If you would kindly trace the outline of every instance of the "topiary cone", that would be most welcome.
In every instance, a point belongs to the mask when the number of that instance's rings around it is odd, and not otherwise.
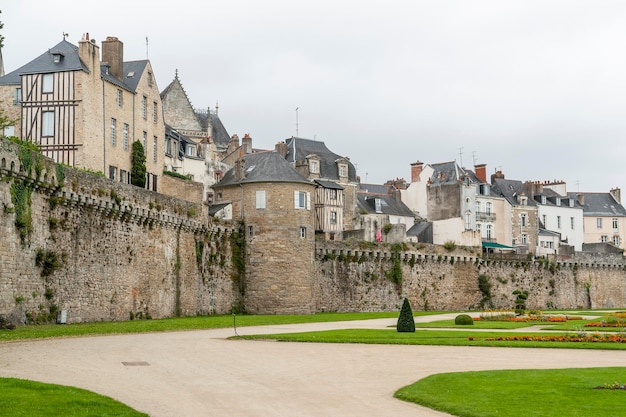
[[[413,315],[411,307],[409,302],[407,298],[404,298],[403,304],[400,313],[397,324],[397,332],[415,332],[415,324]]]

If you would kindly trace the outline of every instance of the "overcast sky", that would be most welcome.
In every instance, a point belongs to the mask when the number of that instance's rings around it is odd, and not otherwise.
[[[194,107],[214,109],[219,102],[219,115],[229,134],[251,134],[255,148],[273,148],[276,142],[296,135],[325,142],[331,150],[352,160],[363,183],[381,183],[400,176],[410,181],[410,163],[418,160],[428,164],[456,160],[467,168],[486,163],[488,175],[500,168],[509,180],[566,180],[568,191],[606,192],[615,187],[626,188],[626,2],[622,0],[478,0],[387,1],[317,0],[130,1],[10,0],[0,6],[5,46],[2,51],[6,73],[14,70],[61,41],[64,31],[75,46],[86,31],[99,44],[108,36],[117,36],[124,44],[125,61],[150,59],[161,92],[173,79],[176,71]]]

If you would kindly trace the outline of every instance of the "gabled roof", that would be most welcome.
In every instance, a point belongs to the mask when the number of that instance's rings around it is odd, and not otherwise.
[[[568,193],[568,197],[576,199],[579,194],[584,195],[583,216],[626,216],[626,209],[619,203],[615,199],[610,193],[590,193],[587,192],[583,193]]]
[[[525,188],[523,183],[518,180],[509,180],[501,178],[495,178],[492,185],[491,190],[491,195],[498,195],[505,198],[510,205],[514,206],[518,206],[520,205],[516,196],[525,195]],[[527,200],[527,206],[536,206],[536,202],[529,198]]]
[[[237,180],[235,174],[236,166],[225,173],[221,181],[212,187],[216,188],[240,184],[264,182],[279,182],[300,183],[312,185],[315,184],[301,175],[286,161],[277,153],[272,150],[267,152],[263,152],[248,154],[242,157],[245,162],[245,174],[243,179]]]
[[[0,78],[0,84],[7,85],[14,85],[22,83],[20,77],[23,74],[35,74],[59,72],[72,71],[81,71],[90,72],[79,58],[78,47],[72,44],[64,39],[59,43],[30,62]],[[61,55],[61,60],[55,64],[54,60],[54,55]]]
[[[148,65],[149,60],[140,60],[136,61],[128,61],[123,63],[123,69],[124,77],[123,82],[129,87],[131,91],[135,92],[137,88],[142,75],[145,71]]]
[[[320,160],[320,179],[339,180],[338,171],[336,162],[343,157],[329,150],[323,142],[300,138],[292,137],[283,141],[288,145],[288,150],[285,158],[288,162],[293,163],[300,160],[305,160],[307,156],[314,154],[318,156]],[[346,158],[348,165],[348,180],[352,182],[356,182],[356,170],[353,164]]]
[[[385,185],[375,184],[369,184],[359,183],[359,188],[358,192],[361,193],[368,194],[385,195],[389,195],[389,187]]]
[[[357,205],[359,209],[367,211],[368,214],[381,214],[411,217],[415,218],[415,215],[404,203],[389,195],[380,195],[374,196],[363,194],[357,194]],[[380,208],[381,208],[380,212],[376,212],[376,202],[377,198],[381,203]]]
[[[413,225],[406,231],[406,235],[409,236],[418,236],[426,230],[432,227],[432,222],[418,222]]]

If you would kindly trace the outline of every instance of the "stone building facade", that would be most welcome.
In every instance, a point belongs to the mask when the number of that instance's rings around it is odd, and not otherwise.
[[[100,47],[86,34],[76,47],[65,39],[32,61],[0,78],[0,94],[3,98],[14,97],[1,103],[7,116],[20,121],[14,125],[13,135],[23,140],[35,143],[44,155],[59,163],[101,172],[107,177],[123,183],[130,183],[132,141],[141,141],[146,152],[147,188],[158,191],[158,182],[163,170],[163,143],[164,127],[161,102],[153,71],[148,60],[124,62],[123,42],[114,37],[109,37],[102,42],[102,60],[100,56]]]

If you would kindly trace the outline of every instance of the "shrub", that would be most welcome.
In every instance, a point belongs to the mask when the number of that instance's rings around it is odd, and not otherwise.
[[[415,332],[415,326],[414,319],[411,307],[409,302],[407,298],[404,298],[403,304],[400,313],[397,324],[397,332]]]
[[[465,314],[461,314],[455,317],[455,325],[472,325],[474,324],[473,320],[470,315]]]
[[[131,164],[131,184],[139,187],[144,188],[146,183],[146,177],[147,169],[145,164],[146,160],[145,151],[140,141],[136,141],[132,143]]]
[[[456,249],[456,243],[453,241],[449,240],[449,241],[444,242],[443,247],[448,251],[452,251]]]

